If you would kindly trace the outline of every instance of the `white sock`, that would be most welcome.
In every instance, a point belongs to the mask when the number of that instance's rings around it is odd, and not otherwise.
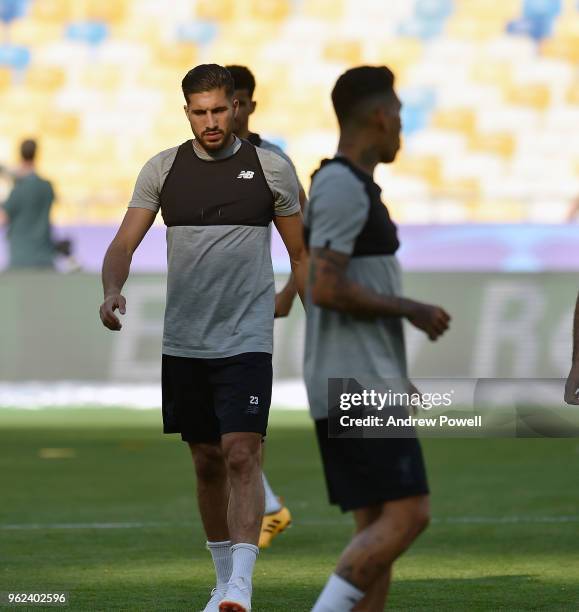
[[[264,472],[262,470],[262,479],[264,488],[265,496],[265,514],[270,514],[278,512],[281,510],[282,506],[277,497],[274,493],[269,484]]]
[[[231,541],[216,542],[211,542],[207,541],[206,545],[212,556],[216,574],[216,583],[218,586],[228,583],[232,573],[233,565],[231,545]]]
[[[252,578],[255,563],[259,552],[259,548],[253,544],[245,543],[239,543],[231,546],[231,552],[233,563],[233,567],[230,580],[231,581],[241,577],[251,590]]]
[[[311,612],[349,612],[363,598],[364,593],[342,578],[333,573],[330,577]]]

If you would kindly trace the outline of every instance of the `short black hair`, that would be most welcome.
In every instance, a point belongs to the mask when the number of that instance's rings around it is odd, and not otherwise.
[[[35,159],[37,148],[37,144],[35,140],[31,139],[26,139],[21,143],[20,148],[20,152],[22,160],[31,162]]]
[[[332,91],[332,101],[340,127],[346,125],[356,118],[362,103],[379,96],[394,95],[394,74],[385,66],[360,66],[348,70],[339,77]]]
[[[225,67],[232,75],[235,85],[235,90],[239,90],[243,89],[248,91],[249,97],[252,99],[256,85],[254,76],[250,70],[247,67],[238,65],[229,65]]]
[[[232,97],[234,92],[234,82],[232,76],[226,68],[217,64],[201,64],[190,70],[185,76],[182,81],[182,89],[186,102],[189,103],[189,95],[193,93],[199,93],[224,88],[228,97]]]

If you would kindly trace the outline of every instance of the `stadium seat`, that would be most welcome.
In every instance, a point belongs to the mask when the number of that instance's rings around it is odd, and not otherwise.
[[[30,16],[34,21],[53,22],[61,24],[69,20],[74,18],[73,11],[75,0],[34,0],[30,5]]]
[[[355,40],[344,40],[342,39],[338,41],[331,41],[327,42],[323,49],[323,59],[328,62],[342,63],[348,65],[359,65],[362,60],[362,45],[361,41]]]
[[[12,71],[5,67],[0,67],[0,91],[4,91],[8,90],[12,83]]]
[[[245,15],[251,19],[278,22],[280,22],[288,18],[291,12],[292,6],[290,0],[248,0],[249,8],[249,12]]]
[[[72,41],[85,43],[91,45],[97,45],[103,42],[108,37],[108,28],[107,23],[95,21],[87,21],[83,22],[78,22],[67,25],[65,37]]]
[[[25,12],[27,1],[25,0],[0,0],[0,21],[5,24],[9,24],[23,16]]]
[[[55,92],[63,87],[66,80],[65,71],[60,67],[33,65],[27,70],[25,82],[27,87],[31,88],[38,92],[49,93]]]
[[[523,5],[523,16],[531,19],[542,18],[552,19],[560,13],[562,7],[561,0],[524,0]]]
[[[4,66],[16,70],[24,70],[28,65],[31,58],[31,54],[29,49],[25,47],[6,44],[4,45],[0,45],[0,66]]]
[[[302,7],[302,14],[306,17],[325,21],[330,20],[337,21],[344,15],[344,0],[304,0]]]
[[[176,31],[176,37],[179,42],[193,43],[199,45],[206,45],[212,42],[218,33],[218,27],[214,22],[208,21],[200,21],[198,20],[194,22],[179,24]]]
[[[476,116],[473,110],[468,108],[457,108],[455,109],[444,109],[435,110],[432,117],[432,125],[438,128],[450,130],[456,130],[463,133],[468,136],[473,135],[476,125]]]
[[[219,22],[229,21],[235,19],[237,10],[236,7],[237,3],[236,0],[198,0],[195,4],[195,14],[199,19],[206,20],[212,20]]]
[[[508,159],[512,157],[515,149],[515,144],[513,136],[508,133],[495,132],[483,134],[478,133],[471,136],[468,142],[469,146],[473,151],[484,152],[494,154]]]
[[[514,105],[529,106],[541,110],[545,110],[548,106],[550,102],[550,91],[548,86],[539,84],[528,84],[521,86],[514,85],[507,94],[507,102]]]

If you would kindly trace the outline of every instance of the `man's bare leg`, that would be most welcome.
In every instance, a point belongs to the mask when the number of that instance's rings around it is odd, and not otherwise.
[[[221,444],[230,486],[228,514],[228,524],[231,541],[232,571],[226,593],[219,605],[220,612],[227,612],[250,609],[251,603],[253,569],[259,552],[257,545],[264,509],[264,495],[261,468],[261,434],[242,432],[223,434]]]
[[[207,547],[212,557],[216,574],[216,584],[205,609],[213,611],[217,609],[217,605],[225,595],[232,572],[233,564],[227,519],[227,512],[229,496],[229,486],[223,454],[219,443],[212,444],[202,443],[189,443],[194,462],[197,479],[197,495],[199,509],[207,539]]]
[[[379,612],[382,608],[359,607],[367,592],[371,598],[369,605],[380,605],[377,593],[382,592],[385,597],[388,591],[384,589],[386,577],[389,575],[393,561],[404,552],[428,524],[428,496],[424,495],[383,503],[378,517],[356,535],[342,554],[334,574],[329,580],[313,608],[313,612],[342,612],[349,610]],[[372,517],[367,515],[366,521]]]
[[[197,479],[197,496],[199,509],[207,540],[213,542],[229,540],[229,532],[227,520],[227,511],[229,499],[229,486],[223,454],[219,443],[212,444],[200,443],[189,443],[194,462]]]

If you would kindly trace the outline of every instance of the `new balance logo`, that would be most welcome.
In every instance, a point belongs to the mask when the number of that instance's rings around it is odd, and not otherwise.
[[[254,173],[253,171],[245,170],[243,171],[241,171],[237,177],[239,179],[251,179],[254,177]]]

